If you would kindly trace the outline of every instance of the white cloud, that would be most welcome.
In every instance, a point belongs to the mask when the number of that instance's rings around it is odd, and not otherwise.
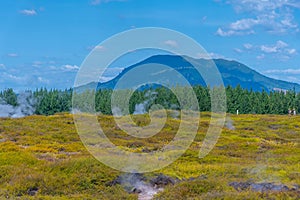
[[[292,55],[297,53],[296,49],[288,49],[286,50],[288,54]]]
[[[38,61],[34,61],[32,64],[33,67],[39,67],[44,64],[44,62]]]
[[[237,35],[235,36],[244,35],[248,35],[256,33],[252,30],[245,31],[233,30],[224,31],[222,28],[218,28],[217,33],[216,31],[216,35],[222,36],[223,37]]]
[[[275,69],[271,70],[268,70],[263,73],[270,74],[287,74],[300,75],[300,69]]]
[[[276,46],[279,48],[283,48],[288,46],[288,44],[280,40],[278,42],[277,40]]]
[[[229,3],[233,5],[238,12],[243,11],[259,12],[263,12],[267,10],[274,10],[276,9],[288,7],[289,8],[300,8],[300,2],[297,0],[225,0]]]
[[[256,58],[259,60],[261,60],[265,58],[265,54],[260,54],[262,55],[258,55]]]
[[[68,65],[63,65],[62,68],[63,70],[70,71],[75,71],[79,70],[80,67],[76,65],[72,65],[66,64]]]
[[[253,47],[253,45],[248,43],[247,43],[243,45],[244,48],[248,50],[252,49]]]
[[[239,20],[235,22],[230,24],[230,29],[235,30],[248,30],[250,29],[255,25],[259,24],[260,22],[259,20],[251,19],[242,19],[240,20]]]
[[[16,53],[10,53],[8,54],[7,55],[7,56],[12,57],[18,57],[18,54]]]
[[[266,32],[274,34],[274,33],[278,34],[295,32],[299,31],[298,25],[295,19],[294,15],[294,11],[300,8],[300,1],[296,0],[227,0],[225,2],[233,5],[238,14],[241,13],[247,13],[254,16],[252,18],[248,18],[240,19],[232,23],[223,29],[223,34],[217,33],[221,36],[228,36],[237,35],[235,31],[240,31],[238,35],[245,35],[250,31],[255,34],[255,28],[259,27],[266,31]],[[242,32],[247,32],[244,34],[240,33]]]
[[[229,36],[234,35],[234,31],[230,31],[226,32],[224,31],[220,28],[219,27],[216,33],[217,35],[222,36]]]
[[[7,74],[7,77],[14,80],[21,80],[21,77],[16,76],[11,74]]]
[[[92,5],[98,5],[102,3],[117,2],[123,2],[127,0],[93,0],[89,3]]]
[[[0,64],[0,69],[6,69],[6,66],[4,64]]]
[[[272,55],[272,56],[274,59],[283,61],[289,59],[296,54],[297,54],[297,50],[288,46],[290,45],[281,40],[279,40],[273,44],[268,44],[254,45],[249,43],[243,44],[243,49],[241,49],[241,51],[250,52],[257,54],[259,54],[255,57],[259,60],[266,58],[268,55]]]
[[[26,9],[23,9],[25,10],[21,10],[20,13],[27,16],[32,16],[37,15],[37,14],[36,10],[32,9],[30,10]]]
[[[22,77],[11,74],[4,72],[2,77],[5,79],[9,79],[17,82],[22,81],[26,80],[24,79],[26,78]]]
[[[41,83],[49,84],[51,82],[49,80],[42,77],[37,77],[37,80]]]
[[[164,41],[164,44],[173,48],[177,48],[178,47],[178,43],[176,41],[172,40],[166,40],[168,41]]]
[[[285,48],[289,46],[288,44],[280,40],[275,43],[277,44],[271,45],[261,45],[260,49],[261,49],[262,52],[269,53],[282,53],[295,54],[296,52],[296,50],[295,49],[291,49]]]
[[[234,48],[234,51],[238,53],[242,53],[244,51],[238,48]]]
[[[295,23],[293,23],[291,18],[287,18],[282,20],[281,19],[281,24],[282,24],[287,27],[293,28],[297,28],[298,25]]]
[[[276,46],[270,46],[262,45],[261,47],[261,51],[265,52],[266,53],[274,53],[278,52],[278,50]]]

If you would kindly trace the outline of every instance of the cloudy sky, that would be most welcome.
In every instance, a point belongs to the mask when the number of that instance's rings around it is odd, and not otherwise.
[[[193,38],[199,43],[215,58],[224,58],[239,61],[268,76],[284,80],[300,83],[300,24],[300,0],[191,0],[187,1],[179,0],[168,1],[156,0],[80,0],[76,1],[64,0],[56,1],[46,0],[42,1],[32,0],[1,0],[0,8],[0,89],[11,87],[17,90],[32,89],[37,87],[60,88],[72,87],[77,72],[81,64],[90,51],[101,42],[111,36],[125,30],[144,27],[162,27],[179,31]],[[169,40],[165,44],[177,46],[176,41]]]

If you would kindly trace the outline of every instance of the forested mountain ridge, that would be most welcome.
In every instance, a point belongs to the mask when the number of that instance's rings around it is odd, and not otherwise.
[[[51,115],[60,112],[68,112],[72,111],[72,97],[74,93],[79,97],[79,101],[73,101],[73,106],[82,108],[81,103],[85,103],[86,97],[95,97],[95,110],[104,114],[112,114],[111,101],[111,96],[115,85],[122,76],[132,69],[140,65],[150,63],[156,63],[166,65],[172,67],[181,73],[192,85],[198,100],[200,111],[210,111],[211,103],[210,91],[218,88],[206,86],[202,78],[194,67],[188,62],[180,56],[161,55],[157,56],[153,56],[139,63],[126,68],[115,78],[105,83],[98,83],[92,82],[82,87],[63,90],[41,88],[34,91],[27,91],[22,94],[16,94],[11,88],[0,92],[0,117],[19,117],[33,114],[46,115]],[[227,113],[235,113],[237,109],[242,114],[286,114],[289,109],[295,109],[299,114],[300,110],[300,88],[299,84],[277,80],[264,76],[244,65],[235,61],[230,61],[222,59],[215,59],[214,61],[222,76],[225,85],[227,108]],[[143,110],[148,111],[152,104],[157,104],[161,105],[167,109],[181,109],[176,97],[171,90],[165,87],[153,87],[151,86],[136,90],[130,100],[130,113],[136,113],[136,105],[143,105]],[[208,66],[211,61],[202,59],[193,60],[202,66]],[[184,92],[186,86],[179,86],[178,90]],[[149,94],[156,94],[149,99]],[[168,71],[165,75],[168,76]]]
[[[296,92],[300,92],[300,85],[296,83],[273,79],[263,75],[243,64],[236,61],[231,61],[223,59],[213,59],[213,60],[221,74],[225,86],[230,86],[235,87],[239,85],[244,89],[256,91],[263,91],[263,90],[268,92],[276,90],[280,90],[284,91],[291,90],[295,90]],[[192,67],[190,63],[185,60],[182,56],[166,55],[157,55],[148,58],[138,63],[133,65],[126,68],[117,76],[113,79],[107,82],[103,83],[98,83],[97,89],[113,89],[122,76],[124,76],[127,72],[136,67],[145,64],[155,63],[165,65],[175,69],[185,77],[190,83],[193,86],[197,85],[206,86],[206,85],[202,77],[197,73],[195,68]],[[210,65],[211,60],[203,59],[191,59],[201,66],[205,67]],[[94,83],[89,86],[93,86],[97,83]]]
[[[11,88],[0,92],[0,117],[19,117],[33,114],[44,115],[50,115],[61,112],[70,112],[78,107],[83,109],[87,97],[95,97],[95,111],[105,114],[111,115],[113,108],[111,108],[111,96],[114,90],[108,89],[104,89],[96,91],[88,90],[82,93],[75,93],[77,97],[72,106],[73,89],[63,90],[55,90],[39,89],[35,91],[27,91],[25,95],[16,94]],[[291,90],[286,92],[273,91],[269,92],[264,91],[260,92],[256,91],[243,89],[239,86],[235,87],[228,86],[225,88],[226,94],[227,113],[235,113],[237,109],[242,114],[287,114],[289,109],[295,109],[297,113],[300,113],[300,93]],[[182,109],[176,97],[171,90],[165,87],[158,87],[142,90],[136,90],[130,99],[129,106],[130,113],[135,113],[137,109],[138,105],[143,105],[143,109],[146,113],[152,105],[157,104],[161,105],[166,109]],[[198,101],[200,111],[210,111],[211,107],[211,102],[210,91],[219,88],[211,88],[200,86],[192,86]],[[188,91],[183,87],[178,87],[179,92],[183,92]],[[22,101],[19,100],[22,96]],[[149,93],[151,95],[149,100]]]

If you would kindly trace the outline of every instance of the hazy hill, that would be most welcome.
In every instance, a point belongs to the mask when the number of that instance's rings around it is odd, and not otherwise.
[[[278,80],[271,78],[265,76],[252,69],[245,65],[236,61],[231,61],[223,59],[214,59],[214,61],[221,74],[225,85],[229,85],[234,87],[240,84],[243,88],[248,89],[252,89],[255,91],[259,91],[264,90],[268,91],[277,90],[292,90],[295,88],[296,92],[300,92],[300,86],[299,84]],[[112,89],[121,77],[127,73],[130,70],[138,66],[143,64],[156,63],[166,65],[173,68],[179,72],[189,81],[191,85],[206,85],[202,78],[197,71],[191,66],[192,65],[180,56],[166,55],[158,55],[147,58],[143,61],[133,65],[126,68],[117,76],[113,79],[107,82],[103,83],[98,83],[97,89],[102,89],[107,88]],[[204,59],[192,59],[196,62],[201,65],[199,66],[207,67],[211,61]],[[94,87],[96,83],[88,84]],[[84,87],[85,89],[88,85]]]

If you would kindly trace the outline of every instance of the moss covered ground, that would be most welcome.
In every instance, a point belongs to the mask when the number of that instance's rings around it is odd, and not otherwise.
[[[181,180],[178,184],[166,186],[162,192],[156,195],[154,199],[300,199],[300,191],[268,192],[257,192],[248,190],[238,191],[228,184],[235,181],[271,182],[277,184],[284,184],[292,188],[296,185],[300,185],[300,117],[296,116],[262,115],[230,115],[234,129],[224,128],[216,145],[209,155],[203,158],[198,158],[199,151],[210,120],[210,113],[202,113],[198,133],[193,143],[183,156],[166,168],[144,175],[150,177],[155,174],[161,173]],[[128,194],[120,185],[108,186],[106,185],[122,173],[112,169],[102,164],[90,155],[83,145],[77,133],[71,114],[63,113],[51,116],[30,116],[18,119],[0,118],[0,199],[130,199],[138,199],[137,194]],[[117,145],[134,152],[151,151],[158,150],[174,138],[180,121],[176,119],[169,119],[163,130],[156,136],[146,139],[136,139],[122,132],[114,123],[112,116],[100,116],[99,121],[111,141]],[[147,124],[149,120],[142,118],[136,120],[139,125]]]

